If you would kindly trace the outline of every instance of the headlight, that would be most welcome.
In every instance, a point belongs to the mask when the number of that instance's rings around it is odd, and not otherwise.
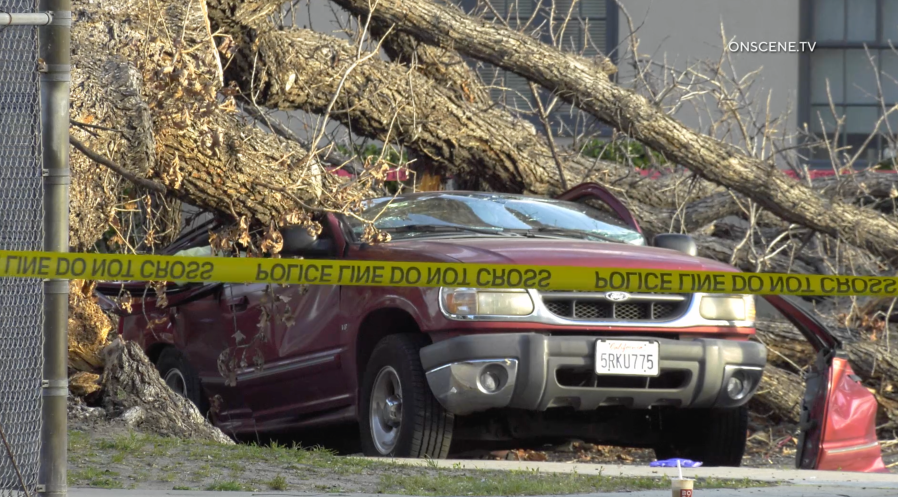
[[[756,313],[755,308],[754,296],[750,295],[732,296],[707,295],[702,297],[700,305],[700,313],[703,318],[711,320],[742,321],[754,321]]]
[[[534,308],[533,302],[527,290],[504,289],[500,290],[465,288],[441,288],[441,296],[443,309],[451,315],[503,315],[520,316],[532,314]]]

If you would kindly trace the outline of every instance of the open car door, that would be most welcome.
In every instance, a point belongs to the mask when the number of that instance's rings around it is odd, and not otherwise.
[[[563,193],[555,198],[558,200],[586,203],[598,208],[604,207],[595,205],[595,201],[604,203],[607,208],[602,210],[613,212],[616,217],[610,215],[605,221],[627,227],[641,234],[642,230],[639,226],[637,221],[627,207],[609,191],[603,187],[595,183],[583,183]]]
[[[801,410],[800,428],[801,432],[796,458],[796,466],[800,469],[810,469],[867,472],[887,472],[881,456],[881,450],[875,431],[877,404],[875,397],[862,385],[860,379],[853,371],[839,341],[830,330],[807,310],[799,298],[783,296],[765,296],[764,298],[796,327],[814,347],[816,354],[814,364],[806,379],[806,388]]]

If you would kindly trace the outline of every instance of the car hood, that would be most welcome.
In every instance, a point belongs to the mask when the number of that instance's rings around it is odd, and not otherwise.
[[[397,240],[368,247],[366,258],[400,261],[490,263],[509,264],[631,268],[676,270],[721,271],[739,271],[732,266],[708,259],[690,256],[673,250],[624,244],[562,239],[503,238],[493,237],[446,237]]]

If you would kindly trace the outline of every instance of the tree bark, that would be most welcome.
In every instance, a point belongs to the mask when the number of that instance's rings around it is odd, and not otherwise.
[[[388,28],[380,23],[375,22],[372,29],[376,37],[383,37],[384,50],[393,61],[412,68],[445,90],[448,95],[453,95],[461,101],[482,109],[495,107],[488,90],[484,88],[477,74],[455,51],[422,43],[408,33],[396,32],[387,34]]]
[[[783,174],[773,163],[751,157],[735,147],[689,129],[642,96],[614,84],[600,67],[592,60],[559,50],[527,35],[500,25],[469,17],[454,7],[426,0],[381,0],[372,13],[377,19],[432,45],[445,47],[516,73],[556,93],[563,99],[666,156],[669,160],[687,167],[707,179],[740,192],[784,219],[860,246],[891,260],[898,258],[898,224],[875,211],[824,198],[809,188]],[[333,0],[357,15],[368,15],[372,4],[364,0]]]
[[[780,418],[787,421],[796,422],[800,419],[800,407],[804,392],[804,383],[798,375],[789,371],[767,364],[764,369],[762,380],[758,390],[753,399],[771,410]]]
[[[137,71],[122,57],[114,55],[100,56],[93,50],[106,49],[92,34],[103,27],[84,9],[77,9],[77,2],[75,12],[80,24],[73,28],[74,49],[70,114],[74,124],[71,134],[91,149],[120,165],[132,174],[143,177],[155,167],[156,157],[150,112],[141,93],[141,78]],[[108,171],[96,167],[96,163],[80,153],[71,153],[72,183],[70,189],[70,244],[78,250],[89,250],[108,228],[108,224],[115,216],[114,206],[118,203],[120,187],[108,179]]]
[[[760,340],[768,349],[768,363],[776,366],[794,371],[800,370],[812,364],[815,358],[815,353],[813,348],[810,344],[795,328],[791,323],[785,321],[760,319],[755,323],[757,335]]]
[[[206,440],[229,444],[235,443],[216,427],[212,426],[189,400],[171,390],[163,381],[155,367],[136,343],[117,339],[105,349],[105,367],[102,377],[103,391],[101,403],[109,418],[120,419],[134,429],[170,437]]]

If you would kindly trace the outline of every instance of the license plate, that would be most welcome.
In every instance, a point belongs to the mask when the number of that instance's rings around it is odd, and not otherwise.
[[[659,376],[659,343],[655,341],[615,340],[602,340],[596,341],[596,356],[595,366],[596,374],[602,375]]]

